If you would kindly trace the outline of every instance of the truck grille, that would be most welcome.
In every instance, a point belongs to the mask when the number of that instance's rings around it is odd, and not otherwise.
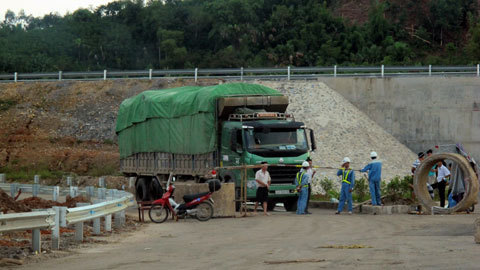
[[[296,175],[299,170],[299,168],[291,167],[280,167],[274,166],[276,167],[269,167],[268,170],[272,180],[272,184],[280,184],[278,183],[287,184],[293,184],[295,180]],[[256,169],[255,172],[257,171]]]

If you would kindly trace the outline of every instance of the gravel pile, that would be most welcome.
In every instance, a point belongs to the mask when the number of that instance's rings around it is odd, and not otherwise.
[[[290,104],[287,111],[293,113],[297,121],[302,121],[309,127],[314,129],[317,143],[317,150],[313,155],[314,165],[340,168],[341,160],[347,156],[352,160],[351,167],[355,169],[362,169],[370,160],[370,151],[376,151],[383,162],[383,172],[382,177],[384,181],[388,182],[395,176],[404,176],[409,174],[411,166],[416,157],[414,153],[388,133],[382,128],[338,93],[321,82],[313,81],[300,82],[298,81],[292,82],[270,81],[272,82],[259,81],[258,83],[276,89],[289,96]],[[326,177],[336,180],[335,170],[324,170],[318,169],[316,181]],[[318,184],[314,186],[314,193],[323,192]],[[355,177],[360,178],[363,174],[357,172]]]

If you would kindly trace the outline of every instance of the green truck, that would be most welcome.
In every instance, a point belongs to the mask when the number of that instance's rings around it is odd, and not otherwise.
[[[239,170],[227,170],[222,167],[245,165],[255,165],[265,161],[276,166],[269,167],[272,183],[269,193],[269,208],[273,208],[277,202],[283,202],[287,211],[295,210],[297,196],[293,182],[298,168],[284,165],[300,165],[316,147],[313,131],[294,119],[293,115],[286,113],[288,97],[273,89],[255,84],[233,83],[205,87],[191,86],[169,89],[145,91],[122,102],[119,109],[116,129],[120,153],[120,165],[122,173],[129,177],[136,177],[135,190],[137,201],[148,201],[161,197],[168,175],[172,172],[181,181],[194,181],[199,184],[214,176],[225,182],[234,182],[236,187],[236,197],[240,196],[241,174]],[[254,199],[256,191],[255,173],[257,169],[247,169],[247,199]]]

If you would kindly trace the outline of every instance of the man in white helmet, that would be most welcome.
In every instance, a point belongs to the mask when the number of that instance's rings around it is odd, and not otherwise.
[[[297,209],[296,214],[301,215],[305,215],[306,213],[305,211],[307,203],[308,195],[308,185],[310,177],[310,174],[307,172],[310,165],[307,160],[302,163],[302,169],[297,173],[295,181],[296,187],[297,185],[296,189],[299,195],[298,194]]]
[[[352,193],[355,182],[355,178],[354,171],[349,168],[350,164],[350,159],[347,157],[345,157],[342,162],[342,167],[337,173],[338,176],[342,176],[342,183],[338,208],[335,214],[340,214],[343,210],[345,202],[347,200],[349,214],[352,214],[353,209],[352,202]]]
[[[381,205],[381,196],[380,192],[381,180],[382,162],[376,158],[378,157],[378,156],[376,152],[371,152],[370,156],[372,160],[372,161],[361,170],[359,171],[364,172],[368,172],[369,187],[371,196],[372,205]]]

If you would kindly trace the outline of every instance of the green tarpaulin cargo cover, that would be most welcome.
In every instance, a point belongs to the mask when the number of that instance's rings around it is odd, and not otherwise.
[[[165,152],[181,154],[200,154],[215,151],[217,141],[215,121],[216,99],[220,97],[231,96],[265,95],[272,96],[282,96],[280,92],[264,86],[252,84],[236,83],[203,87],[197,86],[191,86],[169,89],[145,91],[134,97],[124,100],[120,106],[116,126],[121,159],[140,152]]]

